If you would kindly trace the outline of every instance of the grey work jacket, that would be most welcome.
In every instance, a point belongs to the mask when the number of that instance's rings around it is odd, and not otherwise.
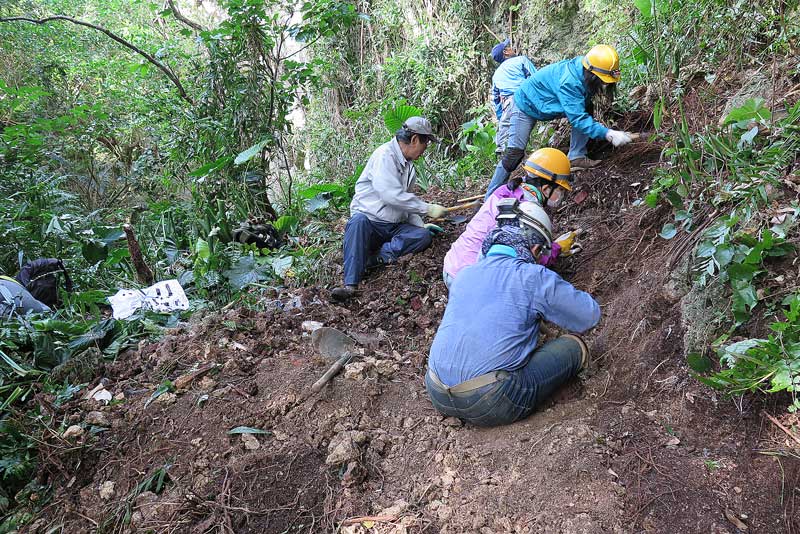
[[[377,148],[370,157],[355,186],[355,194],[350,205],[351,215],[362,213],[372,221],[393,223],[408,222],[418,226],[422,225],[421,215],[427,213],[428,204],[409,191],[416,184],[416,174],[413,162],[405,160],[397,140],[393,139]]]

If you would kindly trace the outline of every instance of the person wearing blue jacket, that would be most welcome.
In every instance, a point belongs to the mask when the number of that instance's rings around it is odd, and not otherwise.
[[[573,170],[583,170],[597,166],[599,162],[588,158],[586,148],[589,138],[606,139],[616,147],[624,145],[631,141],[630,135],[625,132],[610,129],[596,121],[586,109],[590,107],[592,98],[599,90],[602,85],[616,83],[620,80],[619,57],[614,47],[606,45],[596,45],[585,55],[551,64],[539,70],[521,84],[514,94],[511,106],[508,144],[502,159],[497,165],[487,192],[487,196],[506,181],[522,160],[533,127],[537,121],[547,121],[566,116],[572,127],[570,149],[568,155]]]
[[[520,85],[536,71],[534,64],[525,56],[517,55],[508,39],[493,47],[492,57],[499,65],[492,78],[492,99],[498,124],[495,139],[497,154],[503,153],[508,137],[510,124],[513,95]]]
[[[560,387],[587,365],[589,353],[586,344],[577,335],[564,335],[550,341],[537,349],[541,320],[547,320],[569,331],[584,332],[596,326],[600,318],[600,307],[589,294],[578,290],[554,272],[537,263],[537,258],[548,243],[546,227],[550,223],[525,214],[536,203],[528,202],[519,205],[519,223],[496,228],[485,237],[483,248],[484,258],[477,263],[463,269],[451,285],[446,309],[429,354],[426,388],[433,405],[443,415],[459,418],[477,426],[494,426],[508,424],[528,416]]]

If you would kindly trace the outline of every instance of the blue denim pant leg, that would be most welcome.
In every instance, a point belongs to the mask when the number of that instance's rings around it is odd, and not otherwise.
[[[536,122],[535,120],[520,110],[512,100],[511,107],[508,140],[506,149],[511,148],[518,148],[524,151],[526,149],[532,129]],[[502,157],[496,166],[494,174],[488,187],[485,199],[489,197],[491,193],[506,182],[514,169],[507,170],[503,165]]]
[[[548,342],[533,352],[523,367],[510,373],[510,378],[503,391],[514,404],[525,406],[528,411],[523,417],[527,416],[551,396],[560,387],[578,374],[581,365],[582,353],[582,347],[574,336],[562,336]]]
[[[451,417],[456,417],[476,426],[487,427],[504,425],[512,422],[520,417],[524,407],[514,405],[503,393],[505,379],[467,392],[457,393],[450,393],[441,389],[431,380],[430,375],[426,372],[425,380],[428,393],[434,408],[443,415]]]
[[[589,140],[589,136],[573,127],[571,130],[570,146],[568,156],[570,161],[587,156],[587,145]]]
[[[343,242],[344,270],[344,284],[349,285],[357,285],[363,279],[367,258],[372,254],[385,242],[392,237],[362,213],[355,213],[346,224]]]
[[[401,256],[423,250],[431,244],[432,238],[430,233],[427,229],[406,223],[391,223],[372,221],[364,214],[356,213],[350,219],[346,225],[343,243],[344,255],[344,284],[349,285],[357,285],[363,278],[367,259],[371,256],[377,254],[387,263],[391,263]]]
[[[510,132],[510,127],[511,115],[513,111],[513,95],[505,97],[502,104],[503,110],[499,120],[498,121],[497,130],[495,138],[496,148],[495,152],[501,154],[505,150],[508,140]]]
[[[429,247],[432,242],[432,237],[430,231],[423,227],[416,226],[408,223],[393,224],[385,223],[373,223],[380,225],[385,225],[384,230],[392,237],[387,242],[383,243],[378,254],[379,258],[386,263],[393,263],[400,257],[404,255],[419,252]]]

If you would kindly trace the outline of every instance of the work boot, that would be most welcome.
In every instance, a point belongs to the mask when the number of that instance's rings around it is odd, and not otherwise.
[[[570,170],[573,171],[588,170],[596,167],[602,162],[599,160],[593,160],[587,157],[581,157],[570,161]]]
[[[344,285],[346,286],[334,288],[331,292],[331,299],[337,302],[343,303],[347,301],[354,296],[357,286],[353,285]]]

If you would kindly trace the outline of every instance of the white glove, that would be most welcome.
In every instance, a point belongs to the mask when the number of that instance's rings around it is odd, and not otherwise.
[[[428,204],[427,213],[428,216],[435,219],[440,218],[446,213],[446,208],[440,205],[436,204]]]
[[[614,147],[618,147],[629,143],[633,140],[628,133],[621,131],[613,130],[609,130],[606,136],[607,141],[613,144]]]

